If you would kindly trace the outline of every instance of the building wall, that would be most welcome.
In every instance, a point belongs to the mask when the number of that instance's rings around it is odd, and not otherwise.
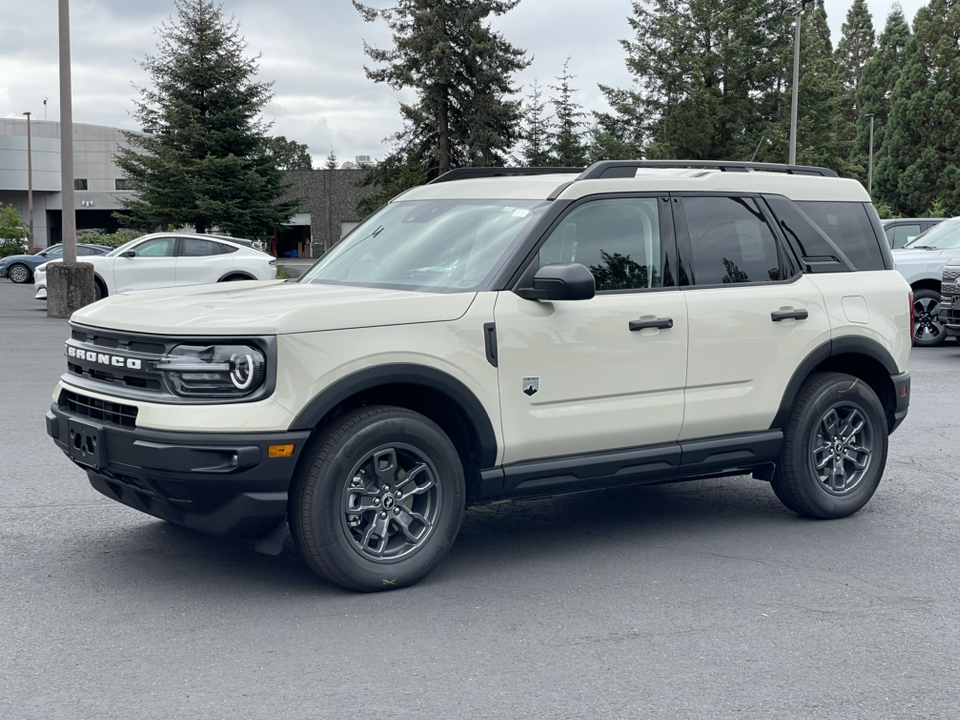
[[[115,182],[124,176],[113,160],[120,146],[129,146],[121,130],[79,123],[74,125],[74,178],[86,180],[87,189],[76,191],[76,213],[78,229],[100,228],[113,229],[112,212],[122,208],[121,199],[132,194],[128,191],[117,191]],[[62,218],[62,192],[60,139],[61,127],[59,122],[30,120],[33,167],[34,204],[34,229],[33,248],[40,248],[59,241]],[[27,119],[0,119],[0,201],[14,206],[26,222],[28,202],[27,153]]]
[[[304,170],[287,172],[291,187],[284,199],[297,198],[301,200],[301,213],[308,213],[310,217],[311,238],[314,258],[318,257],[331,248],[340,240],[343,223],[355,223],[363,219],[355,209],[360,200],[374,193],[372,189],[358,186],[364,175],[364,170]]]

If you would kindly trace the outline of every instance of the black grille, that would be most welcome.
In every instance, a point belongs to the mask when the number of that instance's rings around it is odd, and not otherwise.
[[[138,409],[133,406],[101,400],[76,393],[67,390],[63,390],[60,397],[59,406],[63,409],[67,409],[76,415],[87,417],[97,421],[130,428],[135,428]]]
[[[960,296],[960,287],[956,283],[958,276],[960,276],[960,270],[950,269],[949,268],[944,271],[941,292],[942,295],[949,296]]]

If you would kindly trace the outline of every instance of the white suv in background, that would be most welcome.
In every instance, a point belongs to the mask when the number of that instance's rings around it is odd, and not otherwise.
[[[276,260],[265,253],[250,247],[251,241],[219,236],[160,233],[137,238],[102,256],[85,256],[82,261],[94,265],[97,300],[118,293],[128,291],[242,280],[272,280],[276,278]],[[47,300],[46,267],[48,262],[35,269],[36,300]]]
[[[818,168],[732,163],[612,161],[595,164],[578,175],[483,169],[455,171],[401,195],[357,228],[295,283],[167,289],[113,297],[75,313],[66,345],[67,366],[46,419],[48,432],[102,494],[148,514],[220,536],[258,538],[258,550],[280,553],[288,523],[297,547],[313,570],[344,587],[365,591],[408,586],[430,573],[454,543],[465,507],[513,498],[543,496],[628,484],[750,474],[767,482],[786,507],[807,517],[838,518],[855,513],[875,494],[885,466],[889,436],[908,412],[911,290],[894,268],[878,216],[861,185]]]

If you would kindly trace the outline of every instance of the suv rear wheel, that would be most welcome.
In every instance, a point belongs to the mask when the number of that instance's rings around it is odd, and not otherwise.
[[[812,376],[801,389],[786,429],[783,446],[771,484],[776,495],[786,507],[802,515],[824,519],[846,517],[860,510],[876,491],[885,465],[888,443],[888,428],[882,405],[871,387],[855,376],[838,373],[825,373]]]
[[[300,470],[292,491],[289,519],[295,543],[310,567],[324,578],[351,590],[376,591],[411,585],[427,575],[448,551],[458,532],[464,508],[464,479],[461,461],[451,441],[436,424],[424,416],[402,408],[376,406],[343,417],[307,451],[307,461]]]

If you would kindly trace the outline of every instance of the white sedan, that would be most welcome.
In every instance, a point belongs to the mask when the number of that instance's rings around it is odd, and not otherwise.
[[[84,257],[82,261],[94,265],[97,300],[119,292],[240,280],[274,280],[276,276],[276,260],[267,254],[239,243],[225,236],[195,236],[163,233],[144,236],[120,246],[104,256]],[[46,300],[46,267],[51,263],[45,263],[35,269],[36,299]]]

